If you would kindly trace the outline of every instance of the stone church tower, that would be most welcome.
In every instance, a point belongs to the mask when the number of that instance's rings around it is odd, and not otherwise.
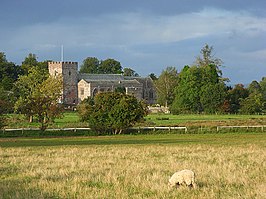
[[[48,62],[48,67],[50,75],[56,75],[54,76],[61,74],[63,79],[63,85],[62,98],[60,102],[67,106],[73,106],[77,105],[78,101],[78,62]]]

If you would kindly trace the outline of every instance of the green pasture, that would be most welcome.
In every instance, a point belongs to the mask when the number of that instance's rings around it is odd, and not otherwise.
[[[172,144],[176,145],[183,144],[201,144],[232,145],[241,145],[251,143],[266,147],[266,134],[254,132],[255,133],[237,133],[215,134],[168,134],[146,135],[123,135],[101,136],[79,137],[52,137],[44,138],[46,137],[36,138],[0,138],[0,147],[31,147],[36,146],[40,147],[61,146],[69,146],[73,145],[77,146],[96,145],[148,145],[153,144],[157,145]]]
[[[215,115],[193,114],[183,115],[161,114],[151,114],[145,117],[145,121],[135,125],[138,126],[189,126],[193,125],[198,126],[202,126],[202,123],[206,124],[206,126],[210,125],[211,126],[227,124],[232,125],[266,125],[266,115],[239,115],[235,114],[229,115]],[[87,123],[80,122],[79,118],[76,112],[66,112],[63,117],[55,120],[56,123],[50,124],[49,128],[85,127],[87,127]],[[28,122],[23,115],[15,114],[8,114],[7,117],[7,124],[6,128],[20,128],[37,127],[40,125],[36,122],[30,123]]]
[[[216,114],[212,115],[200,114],[184,114],[180,115],[166,114],[151,114],[147,116],[146,117],[146,121],[149,122],[153,123],[158,126],[171,126],[190,123],[201,122],[208,122],[213,121],[217,122],[230,121],[238,121],[259,120],[266,120],[266,115],[244,115],[232,114],[222,115]]]

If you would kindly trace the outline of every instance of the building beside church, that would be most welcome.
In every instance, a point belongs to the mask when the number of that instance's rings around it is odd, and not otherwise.
[[[62,97],[59,101],[67,106],[74,106],[76,105],[86,98],[90,96],[95,96],[99,92],[112,92],[117,89],[121,89],[125,90],[126,94],[133,95],[140,100],[145,100],[149,104],[154,104],[156,99],[156,93],[153,81],[150,77],[140,77],[124,76],[121,74],[94,74],[78,73],[78,62],[48,62],[48,67],[50,75],[62,75],[63,81],[63,86]]]

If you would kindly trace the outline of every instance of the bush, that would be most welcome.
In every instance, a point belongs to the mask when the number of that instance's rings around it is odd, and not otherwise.
[[[78,112],[80,117],[82,121],[87,121],[92,129],[100,133],[106,133],[119,134],[123,131],[137,122],[143,120],[147,112],[146,105],[133,96],[122,93],[112,92],[107,93],[101,93],[97,94],[94,98],[89,98],[83,101],[78,107]]]

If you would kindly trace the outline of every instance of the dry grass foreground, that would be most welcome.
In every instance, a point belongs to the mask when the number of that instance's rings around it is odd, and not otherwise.
[[[254,142],[250,139],[236,144],[223,144],[221,138],[221,144],[192,143],[180,144],[132,144],[110,145],[83,145],[61,146],[9,147],[1,147],[0,152],[0,198],[114,198],[120,199],[135,198],[209,198],[266,198],[266,175],[265,144]],[[196,172],[197,189],[190,189],[183,187],[176,189],[169,188],[167,184],[170,175],[174,172],[186,168]]]

